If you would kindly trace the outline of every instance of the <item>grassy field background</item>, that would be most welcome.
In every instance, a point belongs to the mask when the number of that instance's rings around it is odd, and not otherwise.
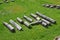
[[[42,7],[42,4],[48,3],[49,4],[58,4],[56,5],[60,4],[60,0],[15,0],[15,2],[10,2],[10,0],[9,1],[9,3],[4,3],[0,5],[0,40],[53,40],[55,37],[60,35],[60,9],[52,8],[48,8]],[[40,11],[39,12],[48,16],[56,20],[57,22],[57,24],[53,24],[52,26],[49,26],[49,28],[46,28],[40,25],[38,25],[32,26],[32,29],[28,29],[26,26],[19,24],[16,19],[18,17],[22,18],[24,14],[25,15],[31,16],[30,15],[30,13],[35,13],[36,11]],[[9,23],[9,20],[12,19],[17,22],[18,24],[22,26],[23,30],[24,31],[18,31],[16,28],[16,33],[12,33],[4,26],[2,22],[5,21]],[[0,0],[0,2],[4,2],[1,0]]]

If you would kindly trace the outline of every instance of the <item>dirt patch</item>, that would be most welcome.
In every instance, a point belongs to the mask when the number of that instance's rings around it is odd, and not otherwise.
[[[23,6],[17,5],[11,5],[13,6],[5,7],[5,8],[8,12],[13,13],[15,13],[24,12],[25,8]]]

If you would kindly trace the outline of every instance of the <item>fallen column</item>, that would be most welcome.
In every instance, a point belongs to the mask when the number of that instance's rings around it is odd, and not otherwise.
[[[34,25],[39,24],[42,22],[40,21],[36,21],[31,23],[30,24],[30,25]]]
[[[8,21],[13,25],[19,30],[22,30],[22,27],[12,20]]]
[[[55,5],[50,4],[50,8],[55,8],[57,6]]]
[[[39,21],[41,19],[36,15],[31,13],[31,16],[37,20]]]
[[[28,29],[31,25],[26,21],[24,21],[24,25],[28,27]]]
[[[7,23],[7,22],[3,22],[3,23],[10,31],[15,32],[14,26],[13,28],[10,24]]]
[[[54,24],[57,22],[51,18],[48,17],[38,12],[36,12],[37,15],[49,21]]]
[[[18,17],[17,16],[17,21],[21,23],[22,25],[24,22],[24,21]]]
[[[19,21],[22,25],[23,24],[29,28],[30,26],[30,24],[26,21],[24,21],[18,17],[17,16],[18,23]]]
[[[44,22],[40,23],[40,24],[46,27],[48,26],[48,24]]]
[[[32,19],[25,15],[24,16],[24,17],[27,21],[32,22],[33,20]]]
[[[56,8],[59,9],[60,9],[60,5],[57,5]]]
[[[44,7],[48,7],[49,9],[50,5],[48,4],[43,4]]]
[[[47,27],[49,25],[41,20],[38,20],[40,21],[36,21],[29,24],[32,25],[41,24],[43,26]]]
[[[44,19],[41,19],[41,20],[49,25],[50,25],[52,24],[48,21]]]

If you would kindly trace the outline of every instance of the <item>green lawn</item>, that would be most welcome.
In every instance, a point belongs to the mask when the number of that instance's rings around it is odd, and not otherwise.
[[[42,4],[46,3],[51,4],[58,4],[56,5],[60,4],[60,0],[17,0],[14,2],[4,3],[0,5],[0,40],[53,40],[55,37],[60,35],[60,9],[52,8],[47,8],[42,6]],[[56,20],[57,22],[57,24],[53,24],[52,26],[49,26],[49,28],[46,28],[40,25],[38,25],[32,26],[32,29],[28,29],[26,26],[19,24],[16,19],[18,17],[22,18],[24,14],[25,15],[31,16],[30,15],[30,13],[35,13],[36,11],[40,11],[39,12],[48,16]],[[13,33],[8,30],[3,24],[2,22],[5,21],[9,23],[9,20],[12,19],[17,22],[18,24],[22,26],[23,30],[24,31],[19,31],[15,28],[16,29],[16,33]],[[2,0],[1,1],[2,3]]]

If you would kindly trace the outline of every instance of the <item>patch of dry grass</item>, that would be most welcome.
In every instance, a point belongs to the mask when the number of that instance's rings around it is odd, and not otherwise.
[[[26,9],[22,6],[15,4],[14,5],[7,7],[4,8],[9,12],[12,13],[24,12],[25,10]]]

